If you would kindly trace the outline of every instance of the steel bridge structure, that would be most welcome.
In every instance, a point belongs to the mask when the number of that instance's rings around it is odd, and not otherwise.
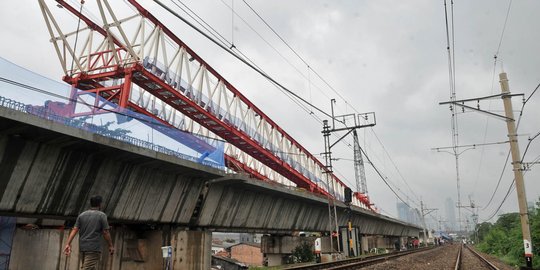
[[[39,4],[49,32],[52,43],[60,61],[64,74],[63,80],[73,86],[69,104],[50,108],[57,113],[73,117],[111,112],[107,107],[108,102],[117,104],[119,109],[128,109],[151,117],[168,126],[205,136],[220,138],[226,141],[225,160],[228,169],[265,181],[275,181],[343,201],[347,186],[320,161],[223,77],[164,24],[135,0],[122,1],[127,7],[113,10],[108,0],[100,0],[77,3],[60,0],[53,1],[39,0]],[[366,194],[355,192],[351,204],[375,211]],[[201,141],[195,142],[201,152],[212,147]],[[65,11],[74,16],[73,23],[66,23]]]

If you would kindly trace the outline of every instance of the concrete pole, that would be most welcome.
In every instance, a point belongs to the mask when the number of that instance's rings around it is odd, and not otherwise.
[[[512,157],[512,161],[515,181],[519,207],[524,246],[524,251],[527,267],[532,268],[532,245],[529,224],[527,203],[524,182],[521,166],[521,159],[518,142],[513,111],[511,100],[511,96],[507,96],[504,94],[510,94],[507,74],[503,72],[499,74],[501,88],[503,96],[502,97],[504,105],[507,125],[508,134]]]
[[[421,201],[421,214],[423,226],[424,237],[424,246],[428,247],[427,246],[427,234],[425,218],[424,210],[423,201]]]

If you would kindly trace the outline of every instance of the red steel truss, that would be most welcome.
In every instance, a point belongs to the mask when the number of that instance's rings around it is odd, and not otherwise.
[[[323,164],[265,114],[147,10],[134,0],[127,0],[136,11],[119,20],[107,0],[95,0],[101,21],[97,22],[78,9],[62,0],[55,0],[58,4],[78,18],[86,27],[65,34],[44,0],[39,0],[42,12],[65,75],[63,80],[82,91],[73,91],[72,99],[77,99],[86,94],[94,94],[96,98],[88,112],[75,112],[72,107],[63,108],[73,116],[100,113],[100,98],[152,117],[169,126],[208,136],[219,136],[228,142],[225,159],[228,167],[233,170],[246,172],[259,179],[267,181],[292,182],[298,187],[317,193],[343,200],[346,185],[333,174],[329,173]],[[356,191],[353,201],[354,205],[373,210],[368,197]]]

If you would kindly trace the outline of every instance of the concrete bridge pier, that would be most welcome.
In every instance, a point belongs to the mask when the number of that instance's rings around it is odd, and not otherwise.
[[[261,240],[261,251],[264,257],[265,263],[268,266],[277,266],[282,265],[286,263],[286,257],[292,254],[294,249],[304,243],[314,246],[314,242],[317,237],[305,237],[285,235],[264,235]]]
[[[171,269],[175,270],[194,269],[208,270],[211,266],[211,232],[205,231],[190,231],[183,228],[170,228],[166,226],[158,229],[146,227],[142,229],[119,225],[112,227],[111,232],[116,251],[113,255],[106,253],[107,247],[103,246],[101,265],[103,270],[132,270],[165,269],[165,265],[169,264]],[[14,233],[9,268],[11,270],[42,269],[80,269],[78,242],[77,236],[72,244],[72,253],[69,257],[62,253],[70,230],[63,227],[63,221],[51,221],[52,225],[57,222],[58,226],[36,227],[38,226],[20,224]],[[163,258],[161,246],[172,246],[172,256],[168,260]]]
[[[364,253],[373,253],[377,251],[377,249],[381,249],[394,250],[395,248],[394,244],[396,240],[398,237],[387,236],[377,235],[368,235],[361,237],[361,243],[362,249]]]
[[[172,232],[172,236],[171,245],[173,249],[173,255],[172,259],[174,268],[170,268],[175,270],[190,269],[197,269],[206,270],[211,268],[211,247],[212,233],[208,231],[191,231],[178,229]]]

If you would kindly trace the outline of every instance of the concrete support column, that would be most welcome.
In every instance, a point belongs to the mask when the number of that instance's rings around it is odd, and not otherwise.
[[[361,243],[362,255],[363,255],[370,252],[368,251],[370,250],[368,240],[369,240],[368,236],[363,235],[361,238]]]
[[[196,270],[206,270],[211,268],[211,232],[200,231],[170,230],[163,231],[159,229],[142,231],[119,226],[112,228],[111,233],[116,252],[112,256],[107,253],[107,247],[104,240],[102,248],[101,269],[114,270],[130,270],[163,269],[167,262],[162,256],[161,247],[170,242],[172,247],[172,257],[169,262],[170,269],[177,270],[191,269]],[[59,228],[41,228],[37,227],[28,229],[17,228],[14,233],[9,269],[14,270],[39,269],[80,269],[80,259],[78,235],[72,243],[72,252],[70,256],[63,255],[63,249],[70,231]]]
[[[197,270],[197,269],[206,270],[211,268],[211,245],[212,233],[207,231],[197,231],[175,230],[172,235],[171,244],[173,248],[173,254],[172,261],[174,270],[190,269]]]
[[[268,266],[275,266],[282,265],[285,263],[284,259],[289,255],[291,255],[293,250],[298,246],[305,242],[309,243],[310,245],[314,245],[314,242],[317,237],[309,237],[287,236],[263,236],[261,240],[261,251],[264,257],[265,263]],[[325,253],[327,248],[323,237],[323,248],[322,253]]]

